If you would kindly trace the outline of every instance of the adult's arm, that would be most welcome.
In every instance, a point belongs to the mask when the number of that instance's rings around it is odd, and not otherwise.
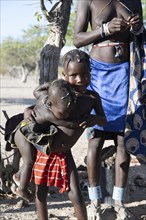
[[[75,23],[74,32],[74,41],[73,39],[74,44],[77,48],[91,44],[96,41],[100,38],[101,38],[100,31],[100,27],[96,27],[98,28],[96,30],[92,30],[89,32],[87,32],[88,25],[91,23],[90,16],[90,2],[89,0],[83,1],[84,0],[80,0],[78,1],[77,10],[76,19]]]
[[[133,0],[134,8],[134,13],[139,13],[141,16],[141,18],[143,13],[142,10],[142,5],[141,0]]]

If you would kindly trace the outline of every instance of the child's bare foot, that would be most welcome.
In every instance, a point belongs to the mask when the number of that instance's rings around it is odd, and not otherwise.
[[[14,174],[13,176],[13,180],[17,186],[20,186],[20,177],[19,179],[18,175]]]
[[[16,189],[16,194],[20,197],[24,199],[25,201],[30,202],[32,201],[34,197],[27,189],[23,190],[19,188]]]

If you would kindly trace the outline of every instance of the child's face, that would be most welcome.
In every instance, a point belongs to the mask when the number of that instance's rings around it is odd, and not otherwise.
[[[66,81],[67,81],[71,84],[73,85],[77,92],[83,93],[86,89],[90,82],[90,70],[86,62],[80,62],[80,63],[76,61],[70,61],[67,68],[66,67],[66,72],[64,72],[64,76]]]
[[[68,107],[64,106],[52,105],[50,109],[55,117],[60,120],[62,120],[66,119],[70,116],[72,108],[70,107],[66,108]]]

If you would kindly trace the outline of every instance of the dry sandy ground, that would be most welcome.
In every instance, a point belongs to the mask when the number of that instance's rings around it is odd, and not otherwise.
[[[1,110],[6,110],[9,116],[13,116],[13,115],[23,111],[25,107],[33,104],[34,100],[32,92],[37,85],[36,81],[33,77],[29,77],[27,83],[21,83],[20,79],[6,76],[1,78],[0,85],[1,83],[1,108],[0,113],[1,117],[0,124],[4,127],[6,120]],[[137,160],[132,157],[132,160],[129,173],[128,189],[127,191],[128,193],[126,206],[133,212],[137,220],[145,219],[141,217],[145,214],[146,216],[146,174],[145,167],[139,164]],[[30,206],[20,208],[22,200],[16,197],[9,195],[9,197],[0,197],[0,220],[26,220],[37,219],[34,202],[28,205]],[[72,205],[68,199],[66,194],[59,194],[58,189],[52,188],[50,190],[50,194],[48,194],[48,211],[49,219],[55,220],[56,219],[65,220],[69,219],[71,220],[76,219],[74,216],[74,211]],[[82,166],[86,168],[84,161],[86,155],[87,149],[87,141],[84,133],[79,140],[72,149],[72,150],[77,167]],[[80,171],[79,175],[81,186],[86,203],[88,209],[89,205],[89,201],[87,191],[87,175],[86,170],[84,172]],[[109,205],[104,203],[102,207],[103,216],[105,220],[114,220],[115,216],[113,211]],[[2,159],[9,155],[13,152],[6,153],[4,152],[5,142],[3,136],[1,136],[2,150]],[[109,141],[105,143],[105,147],[110,145],[113,143]],[[112,170],[108,170],[110,176],[113,173]]]

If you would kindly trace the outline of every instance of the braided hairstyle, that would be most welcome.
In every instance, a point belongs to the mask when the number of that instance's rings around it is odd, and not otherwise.
[[[51,84],[49,88],[49,96],[54,96],[55,101],[56,99],[56,104],[60,103],[60,102],[65,105],[67,106],[67,109],[69,107],[71,103],[75,103],[76,101],[76,97],[74,88],[71,85],[71,84],[63,79],[56,79],[58,80],[54,80]]]
[[[81,50],[75,49],[72,50],[68,52],[64,55],[64,71],[67,72],[66,69],[67,71],[68,66],[71,61],[77,61],[78,63],[85,62],[87,63],[87,65],[89,68],[90,70],[90,62],[89,58],[90,59],[89,55],[85,52]]]

